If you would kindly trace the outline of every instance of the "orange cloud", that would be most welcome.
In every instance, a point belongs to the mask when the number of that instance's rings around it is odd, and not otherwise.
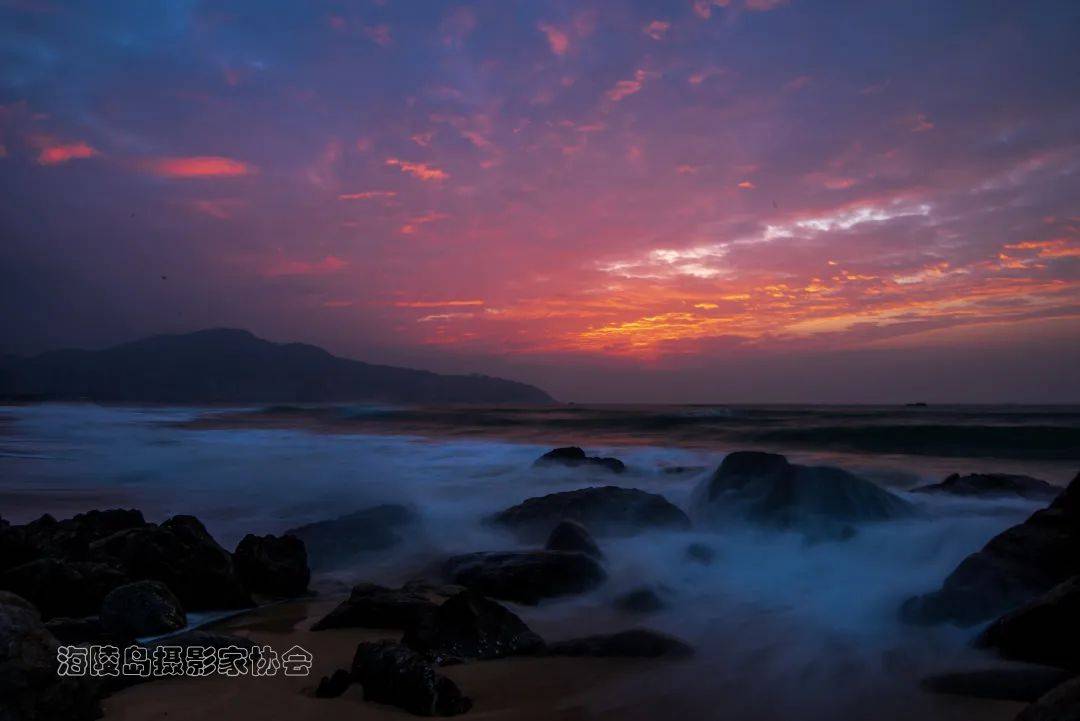
[[[386,160],[385,164],[389,166],[396,166],[402,171],[424,181],[440,182],[450,178],[449,174],[442,170],[423,163],[415,163],[391,157]]]
[[[39,150],[37,162],[42,165],[53,165],[62,164],[77,159],[87,159],[101,154],[87,143],[80,141],[68,143],[61,142],[49,136],[36,136],[31,139],[31,143]]]
[[[628,96],[638,93],[643,87],[650,74],[641,69],[635,71],[633,79],[621,80],[616,83],[614,87],[607,92],[607,97],[614,102],[618,102]]]
[[[218,177],[237,177],[257,173],[257,168],[250,164],[223,156],[192,156],[190,157],[164,157],[146,160],[142,164],[143,169],[159,177],[180,179]]]
[[[569,48],[569,37],[566,32],[550,24],[541,22],[537,28],[545,35],[552,53],[557,56],[561,56],[565,55]]]
[[[459,307],[480,306],[484,305],[485,301],[477,299],[469,299],[467,300],[452,300],[430,301],[399,301],[392,304],[396,307],[407,308],[416,308],[420,309],[450,307]]]
[[[659,20],[653,20],[643,28],[643,33],[647,35],[653,39],[658,41],[663,39],[671,26],[670,22]]]
[[[415,216],[408,218],[405,224],[399,229],[402,234],[414,234],[423,225],[447,218],[446,214],[435,212],[430,212],[422,215]]]
[[[752,181],[745,180],[738,183],[737,187],[741,189],[747,190],[756,188],[756,186]]]
[[[368,200],[390,198],[397,197],[397,191],[373,190],[353,193],[339,194],[338,199],[343,201],[352,200]]]
[[[284,259],[276,262],[263,270],[261,274],[265,277],[273,278],[280,277],[325,275],[334,273],[344,269],[348,266],[348,262],[335,256],[327,255],[320,261],[305,261]]]

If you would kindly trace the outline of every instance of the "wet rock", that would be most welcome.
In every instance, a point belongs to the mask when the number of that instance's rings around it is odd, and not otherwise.
[[[912,493],[943,494],[988,497],[1015,496],[1031,500],[1049,501],[1056,497],[1062,489],[1044,481],[1025,475],[1003,474],[971,474],[964,476],[954,473],[939,483],[926,485],[912,489]]]
[[[353,627],[366,628],[387,628],[408,629],[415,626],[434,613],[438,606],[426,594],[418,590],[392,589],[372,583],[365,583],[354,586],[349,597],[322,619],[312,626],[312,630]]]
[[[315,697],[320,698],[335,698],[341,696],[348,688],[352,681],[352,677],[349,671],[342,669],[337,669],[329,676],[322,677],[314,693]]]
[[[60,521],[47,514],[27,524],[0,529],[0,550],[4,551],[0,556],[0,567],[8,568],[41,558],[51,558],[82,561],[88,559],[88,548],[91,543],[123,530],[147,525],[141,513],[136,510],[113,509],[104,511],[94,510]]]
[[[1080,671],[1080,575],[1055,587],[1042,596],[1002,616],[985,629],[976,640],[977,646],[995,649],[1006,658]]]
[[[963,626],[970,626],[1003,614],[1033,599],[1072,577],[1080,574],[1080,473],[1047,508],[1036,512],[1025,521],[998,534],[979,551],[968,556],[945,580],[940,590],[908,599],[901,608],[901,618],[910,623],[932,623],[949,622]]]
[[[711,547],[706,544],[694,542],[688,545],[684,554],[686,560],[692,562],[704,565],[711,565],[714,561],[716,557],[716,551]]]
[[[1042,696],[1034,703],[1025,708],[1017,717],[1015,721],[1077,721],[1080,717],[1080,678],[1075,678],[1064,683]]]
[[[259,536],[248,534],[239,543],[233,555],[233,561],[241,581],[251,592],[281,597],[294,597],[302,595],[307,591],[310,575],[304,543],[298,537],[286,534],[280,537],[271,535]]]
[[[634,629],[610,634],[596,635],[548,644],[549,655],[562,656],[623,657],[654,657],[669,656],[676,657],[692,655],[693,650],[688,644],[676,638],[646,629]]]
[[[79,617],[96,614],[107,593],[130,580],[128,575],[114,565],[100,562],[63,560],[55,558],[40,558],[0,573],[0,588],[15,593],[32,602],[46,619],[57,617]]]
[[[922,680],[921,686],[930,692],[999,700],[1032,702],[1072,677],[1072,673],[1052,668],[1033,666],[1016,668],[999,668],[938,674]]]
[[[99,616],[89,616],[81,618],[72,618],[64,617],[54,618],[44,623],[47,629],[61,644],[110,643],[125,642],[130,639],[118,639],[109,634],[102,624]]]
[[[452,557],[445,562],[444,571],[451,581],[493,598],[533,605],[542,599],[587,592],[600,584],[606,579],[606,574],[595,559],[582,553],[551,551],[525,551],[521,552],[481,552]]]
[[[656,612],[664,609],[667,605],[658,592],[650,587],[644,586],[632,590],[615,598],[614,603],[615,608],[626,612],[643,614]]]
[[[351,668],[352,679],[362,685],[365,700],[393,705],[416,715],[427,716],[447,716],[460,714],[470,710],[472,703],[453,681],[439,673],[417,653],[403,645],[388,641],[359,644]]]
[[[556,551],[578,551],[601,560],[604,556],[596,542],[583,525],[575,521],[565,519],[557,524],[549,536],[544,549]]]
[[[386,504],[365,509],[330,520],[308,524],[288,530],[285,534],[296,536],[304,542],[310,567],[315,570],[335,568],[351,564],[374,551],[383,550],[399,544],[410,527],[418,523],[419,517],[413,509],[402,505]]]
[[[606,486],[587,488],[530,498],[493,516],[490,522],[513,530],[526,538],[542,540],[554,525],[565,519],[577,521],[598,535],[627,535],[649,530],[682,530],[690,527],[690,522],[685,513],[662,496],[635,489]]]
[[[609,457],[588,457],[584,450],[579,447],[560,447],[546,453],[534,462],[534,466],[545,466],[558,465],[570,467],[587,466],[602,468],[615,473],[623,473],[626,468],[624,463],[617,458]]]
[[[132,638],[159,635],[183,628],[186,624],[186,615],[176,596],[163,584],[157,581],[144,580],[121,586],[110,592],[105,598],[101,607],[101,623],[108,634],[123,638]]]
[[[511,656],[538,654],[544,650],[545,644],[519,617],[499,604],[472,591],[464,591],[447,600],[420,624],[406,631],[402,642],[414,650],[439,660],[446,658],[465,659],[490,659]]]

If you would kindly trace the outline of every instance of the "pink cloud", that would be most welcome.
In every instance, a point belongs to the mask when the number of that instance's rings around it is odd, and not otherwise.
[[[790,92],[797,91],[805,88],[810,85],[812,81],[812,77],[808,75],[800,75],[787,82],[784,86],[783,90]]]
[[[928,119],[926,115],[922,113],[918,113],[908,119],[908,125],[911,132],[925,132],[931,130],[935,127],[934,123]]]
[[[244,202],[238,199],[197,199],[186,202],[186,204],[189,208],[198,213],[210,217],[221,220],[226,220],[231,218],[234,211],[244,206]]]
[[[633,79],[619,80],[607,93],[607,97],[614,102],[618,102],[627,97],[641,91],[650,74],[643,70],[639,69],[635,71]]]
[[[144,170],[160,177],[179,179],[219,177],[237,177],[257,173],[257,168],[250,164],[224,156],[191,156],[189,157],[163,157],[144,160],[140,165]]]
[[[364,191],[353,193],[338,194],[338,199],[343,201],[360,200],[366,200],[387,199],[397,197],[397,191],[373,190],[371,191]]]
[[[371,26],[365,26],[363,29],[365,35],[371,40],[382,47],[387,47],[391,45],[393,41],[390,27],[385,24]]]
[[[72,160],[91,158],[100,155],[99,151],[83,141],[69,142],[61,142],[49,136],[33,136],[30,143],[38,149],[37,162],[42,165],[54,165],[66,163]]]
[[[643,28],[643,33],[647,35],[653,39],[658,41],[663,39],[671,26],[670,22],[659,20],[653,20]]]
[[[552,53],[557,56],[561,56],[565,55],[569,48],[569,37],[566,32],[550,24],[541,22],[537,28],[545,35]]]
[[[756,189],[756,185],[752,182],[748,180],[745,180],[738,183],[737,187],[744,190]]]
[[[450,178],[449,174],[442,170],[432,166],[422,163],[415,163],[391,157],[386,160],[385,164],[389,166],[396,166],[403,172],[412,175],[420,180],[434,182],[440,182]]]
[[[446,214],[435,212],[429,212],[424,214],[410,217],[406,221],[400,228],[399,232],[408,235],[416,233],[421,226],[447,218]]]
[[[271,278],[295,276],[314,276],[332,274],[340,271],[349,266],[348,262],[338,257],[332,255],[328,255],[317,261],[307,261],[284,259],[275,262],[262,270],[261,275]]]

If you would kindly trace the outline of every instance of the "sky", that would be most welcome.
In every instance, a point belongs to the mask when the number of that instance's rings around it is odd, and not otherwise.
[[[727,0],[528,2],[112,1],[0,0],[0,350],[24,355],[58,347],[100,347],[158,333],[239,326],[271,340],[311,342],[345,356],[448,372],[483,372],[536,383],[561,400],[617,402],[1080,402],[1080,2]]]

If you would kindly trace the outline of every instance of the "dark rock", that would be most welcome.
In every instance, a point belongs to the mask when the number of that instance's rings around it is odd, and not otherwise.
[[[129,581],[128,576],[114,565],[106,563],[64,560],[53,558],[41,558],[7,570],[0,575],[0,589],[8,590],[30,600],[46,619],[60,616],[69,617],[81,617],[97,613],[104,598],[111,590]]]
[[[578,551],[599,559],[604,557],[596,542],[582,524],[571,520],[562,520],[552,531],[545,545],[546,550],[561,551]]]
[[[129,638],[117,639],[107,632],[102,624],[99,616],[89,616],[81,618],[69,618],[65,617],[53,618],[45,623],[46,628],[62,644],[108,643],[119,646],[118,642],[127,642]]]
[[[1080,575],[1055,587],[1042,596],[1002,616],[985,629],[976,640],[976,645],[997,650],[1006,658],[1080,671]]]
[[[963,476],[954,473],[940,483],[927,485],[911,489],[912,493],[947,494],[965,496],[1016,496],[1027,499],[1049,501],[1060,493],[1061,489],[1046,482],[1026,475],[1002,474],[971,474]]]
[[[329,676],[322,677],[314,693],[315,697],[320,698],[335,698],[340,696],[345,692],[352,681],[352,677],[349,671],[342,669],[337,669]]]
[[[800,531],[817,540],[840,539],[852,535],[851,523],[892,519],[911,515],[916,511],[909,503],[870,482],[841,469],[822,466],[814,467],[791,464],[782,455],[753,451],[729,453],[706,484],[702,514],[712,519],[733,517],[776,528]]]
[[[541,466],[560,465],[569,467],[588,466],[603,468],[615,473],[621,473],[625,471],[625,465],[621,460],[611,457],[590,457],[579,447],[560,447],[546,453],[534,462],[534,466]]]
[[[594,559],[582,553],[550,551],[525,551],[521,552],[481,552],[452,557],[445,562],[444,571],[452,581],[489,597],[527,604],[535,604],[541,599],[585,592],[596,587],[605,580],[606,574]]]
[[[219,650],[231,646],[236,646],[246,650],[255,649],[257,644],[251,639],[243,636],[200,630],[193,630],[161,638],[145,645],[151,649],[161,646],[178,646],[184,648],[191,646],[214,648]]]
[[[1015,721],[1080,721],[1080,678],[1075,678],[1062,684],[1041,697],[1034,703],[1027,707],[1016,717]]]
[[[964,626],[973,625],[1007,612],[1029,601],[1074,576],[1080,575],[1080,473],[1047,508],[1036,512],[1025,521],[998,534],[979,551],[968,556],[945,580],[940,590],[908,599],[901,608],[901,618],[910,623],[932,623],[949,622]]]
[[[685,551],[685,556],[686,560],[704,565],[711,565],[714,561],[716,557],[716,551],[711,547],[705,544],[696,542],[688,545]]]
[[[634,629],[610,634],[597,635],[548,644],[549,655],[562,656],[625,657],[638,657],[687,656],[692,654],[694,649],[679,639],[646,629]]]
[[[667,605],[656,590],[645,586],[630,591],[617,597],[613,603],[616,608],[623,611],[635,613],[652,613],[664,609]]]
[[[127,637],[133,638],[163,634],[183,628],[186,624],[186,615],[177,598],[165,585],[157,581],[143,580],[117,587],[107,595],[102,603],[100,616],[102,625],[108,633],[120,638]]]
[[[252,592],[282,597],[294,597],[306,593],[310,576],[304,542],[297,537],[288,534],[278,537],[272,535],[260,536],[248,534],[239,543],[233,555],[236,572],[243,584]]]
[[[4,552],[0,557],[0,567],[7,568],[41,558],[53,558],[69,560],[87,560],[89,544],[123,530],[147,525],[141,513],[136,510],[115,509],[102,511],[94,510],[60,521],[47,514],[34,521],[21,526],[12,526],[0,531],[0,547]]]
[[[472,591],[464,591],[447,600],[420,624],[406,631],[402,642],[414,650],[439,660],[443,658],[472,659],[490,659],[511,656],[536,654],[543,651],[545,644],[519,617],[499,604]]]
[[[438,606],[423,592],[403,589],[397,590],[369,583],[354,585],[349,598],[312,626],[312,630],[353,627],[368,628],[391,628],[408,629],[415,626],[434,613]]]
[[[419,518],[415,511],[408,507],[394,504],[387,504],[365,509],[333,519],[309,524],[288,530],[285,534],[296,536],[305,543],[310,567],[315,570],[334,568],[353,563],[367,554],[395,546],[403,540],[402,533],[418,522]]]
[[[14,594],[0,591],[0,719],[7,721],[89,721],[100,717],[101,710],[98,704],[96,687],[89,678],[57,676],[57,640],[47,631],[34,607],[26,600]]]
[[[922,687],[930,692],[1000,700],[1032,702],[1070,678],[1074,674],[1058,669],[1034,666],[1018,668],[1002,668],[946,673],[928,677],[921,682]]]
[[[504,510],[491,518],[492,523],[512,529],[526,537],[537,540],[542,539],[554,525],[565,519],[577,521],[598,535],[632,534],[647,530],[682,530],[690,527],[690,522],[685,513],[662,496],[635,489],[607,486],[593,487],[530,498],[520,504]]]
[[[388,641],[358,644],[351,671],[353,680],[362,685],[365,700],[394,705],[416,715],[427,716],[448,716],[467,712],[473,705],[452,680],[440,674],[418,654],[405,646]]]

